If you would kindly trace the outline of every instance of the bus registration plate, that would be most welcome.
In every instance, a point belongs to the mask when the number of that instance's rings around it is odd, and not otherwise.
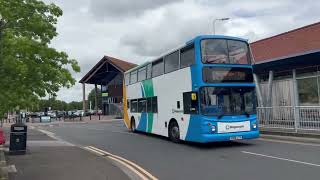
[[[242,136],[234,136],[230,137],[230,140],[239,140],[243,139]]]

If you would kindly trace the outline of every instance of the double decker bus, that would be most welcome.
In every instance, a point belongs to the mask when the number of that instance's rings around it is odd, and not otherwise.
[[[134,132],[139,131],[155,134],[168,137],[174,142],[178,142],[181,140],[205,143],[205,142],[226,141],[242,139],[250,139],[259,137],[259,133],[256,112],[256,105],[255,85],[253,80],[251,51],[248,42],[244,39],[229,36],[207,35],[198,36],[187,42],[183,46],[161,56],[150,62],[145,63],[126,72],[125,72],[123,92],[124,106],[124,122],[127,128]]]

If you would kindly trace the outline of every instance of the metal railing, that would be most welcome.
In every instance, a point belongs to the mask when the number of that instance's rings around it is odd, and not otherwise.
[[[117,118],[122,118],[123,116],[123,104],[121,103],[112,103],[108,104],[108,115],[112,115],[116,117]]]
[[[278,106],[276,107],[258,107],[257,112],[258,120],[260,124],[260,127],[269,128],[290,129],[299,130],[309,130],[320,131],[320,106],[295,106],[297,107],[291,106]]]

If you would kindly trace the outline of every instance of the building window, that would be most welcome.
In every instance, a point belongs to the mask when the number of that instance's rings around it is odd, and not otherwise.
[[[155,77],[163,74],[164,72],[164,70],[163,59],[161,59],[157,61],[152,64],[152,77]]]
[[[137,71],[134,71],[130,73],[130,84],[138,82],[137,81]]]
[[[165,67],[165,73],[168,73],[176,70],[179,69],[179,51],[175,51],[177,52],[174,52],[164,57]]]
[[[310,106],[319,105],[319,95],[318,78],[316,77],[311,77],[309,78],[297,79],[298,89],[299,98],[299,102],[301,106]]]
[[[296,76],[299,78],[300,77],[313,76],[317,76],[317,67],[315,66],[311,67],[309,67],[296,69]]]
[[[143,67],[139,69],[138,72],[138,81],[141,81],[146,79],[146,67]]]
[[[194,47],[193,45],[191,46],[186,47],[182,49],[181,48],[180,63],[180,68],[188,67],[193,64],[194,64],[195,58],[194,51]]]

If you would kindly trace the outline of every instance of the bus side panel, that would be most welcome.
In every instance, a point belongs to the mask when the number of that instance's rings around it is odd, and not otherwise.
[[[129,122],[133,116],[136,122],[137,130],[141,131],[160,135],[164,136],[168,136],[168,126],[171,119],[175,119],[178,123],[180,130],[180,139],[185,140],[189,124],[190,114],[183,114],[183,93],[188,92],[192,90],[191,73],[190,67],[186,68],[182,69],[150,79],[145,81],[130,85],[126,87],[126,99],[137,99],[147,97],[157,96],[158,106],[158,113],[133,113],[128,110],[128,116]],[[180,104],[180,108],[177,108],[177,100]],[[164,125],[167,124],[167,127]]]
[[[188,67],[154,78],[153,81],[154,89],[154,93],[158,98],[158,109],[157,120],[154,124],[153,133],[158,134],[165,136],[168,136],[168,129],[169,123],[171,119],[175,119],[179,125],[180,133],[180,139],[185,140],[189,124],[190,115],[183,113],[183,93],[188,92],[192,90],[191,73],[190,67]],[[180,108],[177,108],[178,100],[180,104]],[[167,124],[167,127],[164,125]]]
[[[129,100],[142,98],[143,97],[142,94],[140,82],[134,84],[128,85],[126,90],[127,96],[126,98]],[[128,113],[128,117],[131,122],[131,118],[134,117],[136,126],[138,131],[145,131],[146,130],[140,129],[145,126],[143,124],[139,125],[141,118],[141,117],[145,117],[140,115],[143,113],[141,113],[131,112],[129,108]],[[144,119],[143,118],[141,122],[144,123]]]
[[[128,112],[127,101],[126,86],[124,82],[123,83],[123,104],[124,112],[123,110],[124,116],[124,122],[127,128],[130,128],[130,121]]]

